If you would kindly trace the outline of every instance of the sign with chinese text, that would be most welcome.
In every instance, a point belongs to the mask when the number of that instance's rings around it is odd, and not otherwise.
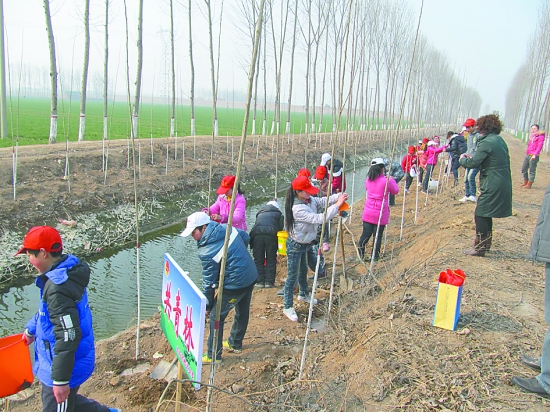
[[[162,293],[162,309],[160,315],[161,328],[178,358],[185,372],[190,380],[201,381],[202,357],[205,319],[206,313],[206,298],[189,277],[187,272],[183,271],[170,255],[166,253],[164,261]],[[200,384],[194,383],[196,389],[200,388]]]

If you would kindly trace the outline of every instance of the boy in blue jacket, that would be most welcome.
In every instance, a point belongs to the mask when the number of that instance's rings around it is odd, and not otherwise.
[[[62,240],[57,230],[47,226],[37,226],[30,229],[23,241],[23,246],[15,255],[26,254],[30,262],[40,273],[35,282],[40,291],[40,298],[39,310],[27,324],[23,337],[27,346],[34,342],[35,361],[33,371],[42,384],[42,392],[43,412],[65,411],[70,412],[115,412],[121,410],[107,407],[78,394],[79,387],[91,376],[95,365],[95,352],[92,316],[88,302],[87,287],[90,277],[90,269],[87,263],[72,255],[62,254]]]
[[[248,325],[252,292],[258,276],[257,270],[253,260],[247,249],[249,241],[249,235],[244,231],[233,227],[228,247],[221,307],[217,347],[215,363],[221,362],[222,346],[232,352],[240,353],[242,349],[242,344]],[[211,221],[209,216],[203,212],[195,212],[188,217],[186,228],[180,236],[185,237],[191,235],[196,240],[203,269],[202,274],[202,290],[207,300],[206,310],[210,317],[210,332],[208,340],[208,352],[201,357],[203,364],[212,363],[213,341],[215,325],[217,292],[219,284],[219,278],[226,231],[226,225]],[[223,341],[223,331],[225,319],[233,307],[235,311],[234,321],[228,341]]]

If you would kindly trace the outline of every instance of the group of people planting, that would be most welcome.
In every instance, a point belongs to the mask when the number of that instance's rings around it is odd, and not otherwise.
[[[310,267],[319,279],[327,276],[322,252],[330,250],[327,223],[337,216],[346,217],[346,182],[343,163],[325,152],[313,175],[308,169],[300,169],[287,190],[283,211],[276,200],[269,201],[257,211],[255,223],[248,234],[246,219],[246,200],[235,176],[224,176],[217,190],[218,197],[212,205],[190,215],[181,236],[191,236],[196,241],[202,266],[202,291],[207,300],[206,310],[210,318],[210,332],[207,351],[202,358],[203,363],[220,362],[223,348],[233,352],[241,352],[248,324],[253,290],[275,287],[278,241],[277,234],[286,229],[287,274],[284,287],[279,293],[284,299],[283,314],[292,321],[299,321],[294,305],[294,292],[298,284],[298,300],[312,304],[317,302],[309,291],[307,272]],[[405,177],[405,196],[409,195],[414,177],[427,196],[439,153],[450,152],[449,169],[458,185],[459,167],[465,168],[465,195],[459,202],[476,201],[474,217],[476,229],[473,249],[464,252],[470,255],[482,257],[491,248],[493,219],[510,216],[512,212],[512,188],[508,147],[500,135],[502,125],[497,115],[486,115],[476,120],[467,118],[460,133],[448,132],[446,144],[441,145],[438,136],[421,140],[417,146],[410,146],[400,164],[381,157],[372,158],[365,183],[366,195],[362,216],[363,227],[357,248],[358,259],[378,260],[380,253],[382,237],[390,216],[390,206],[395,205],[395,197],[399,192],[399,182]],[[40,290],[40,310],[28,323],[23,336],[27,344],[35,343],[35,372],[42,383],[44,410],[68,410],[110,412],[118,411],[77,394],[80,385],[90,377],[94,366],[94,337],[86,290],[91,270],[85,262],[72,255],[63,254],[62,240],[56,229],[46,226],[31,228],[24,239],[23,246],[16,254],[26,254],[30,262],[39,272],[36,283]],[[513,382],[525,390],[544,395],[550,393],[550,331],[546,338],[542,359],[524,357],[523,362],[543,373],[535,379],[514,378]],[[547,293],[550,288],[550,243],[548,225],[548,187],[531,250],[531,257],[546,262]],[[533,125],[522,170],[524,188],[531,189],[545,136],[537,125]],[[224,320],[233,308],[236,314],[228,339],[223,341]],[[220,273],[227,229],[230,233],[227,249],[223,285],[220,291]],[[546,293],[546,312],[550,313],[550,294]],[[475,178],[480,173],[480,193],[478,197]],[[221,300],[218,325],[216,318],[217,300]],[[372,253],[367,254],[367,244],[373,237]],[[233,214],[229,212],[233,200],[235,204]],[[214,339],[216,326],[218,330],[216,345]],[[252,256],[246,249],[251,246]]]

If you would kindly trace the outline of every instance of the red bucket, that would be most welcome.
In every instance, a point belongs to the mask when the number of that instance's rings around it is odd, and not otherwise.
[[[34,380],[33,375],[29,349],[25,344],[22,334],[0,338],[0,398],[12,395],[30,386]]]

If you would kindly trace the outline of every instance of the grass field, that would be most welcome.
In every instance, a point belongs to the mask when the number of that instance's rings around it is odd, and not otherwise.
[[[50,120],[50,102],[46,99],[31,99],[25,98],[8,102],[8,139],[0,139],[0,147],[11,147],[17,141],[18,145],[47,144],[48,140]],[[145,103],[140,106],[138,134],[138,138],[167,137],[170,131],[170,105]],[[79,101],[58,100],[58,129],[57,142],[77,141],[79,122]],[[109,139],[122,139],[129,137],[130,119],[128,105],[123,102],[110,102],[109,107]],[[241,136],[244,109],[226,107],[224,102],[220,102],[218,109],[218,130],[220,136],[231,135]],[[90,99],[87,103],[85,140],[101,140],[103,133],[103,101]],[[195,107],[196,135],[210,135],[212,128],[212,107]],[[176,131],[178,136],[188,136],[190,132],[190,106],[178,106],[176,116]],[[304,132],[305,113],[292,113],[291,118],[291,134]],[[330,131],[332,127],[331,110],[326,108],[323,118],[323,131]],[[256,133],[261,133],[262,123],[262,111],[257,110]],[[270,133],[273,111],[267,113],[267,132]],[[282,116],[280,133],[284,132],[286,125],[286,111]],[[248,132],[252,129],[252,116],[250,116]],[[319,125],[319,114],[315,124]],[[341,124],[345,124],[344,116]]]

